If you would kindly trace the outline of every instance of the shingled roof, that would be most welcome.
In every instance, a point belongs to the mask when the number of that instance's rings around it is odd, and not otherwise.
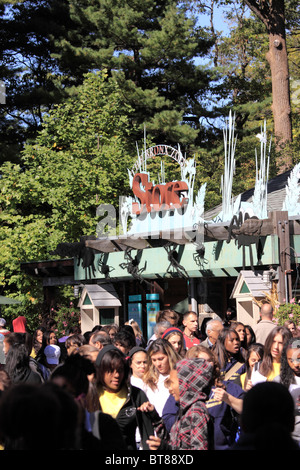
[[[112,283],[102,284],[103,285],[93,284],[89,285],[89,284],[84,285],[83,291],[79,302],[79,306],[86,305],[90,304],[96,307],[117,307],[122,306],[117,293],[113,284]]]
[[[251,270],[241,270],[237,278],[233,289],[230,298],[237,298],[235,297],[243,292],[243,287],[246,283],[247,288],[248,289],[244,291],[245,295],[251,295],[256,298],[264,298],[266,295],[266,293],[270,294],[270,286],[264,282],[263,277],[263,272],[259,271],[254,272]]]
[[[287,184],[288,178],[292,170],[286,172],[279,175],[268,181],[267,186],[267,212],[278,211],[282,210],[282,208],[286,193],[286,189],[285,188]],[[216,217],[222,210],[222,203],[209,210],[204,213],[204,219],[208,221]],[[254,193],[254,187],[244,192],[241,196],[241,202],[252,202],[252,198]],[[235,200],[239,196],[234,196],[233,200]]]

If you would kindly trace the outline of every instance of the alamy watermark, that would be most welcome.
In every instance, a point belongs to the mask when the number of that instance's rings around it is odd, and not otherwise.
[[[0,104],[6,104],[6,87],[4,82],[0,80]]]
[[[204,239],[204,224],[200,222],[191,228],[185,228],[184,226],[172,229],[166,224],[165,230],[157,230],[155,225],[151,228],[151,217],[147,226],[147,231],[142,233],[133,233],[124,229],[130,221],[129,222],[128,214],[124,215],[120,209],[119,214],[119,222],[116,208],[110,204],[100,204],[97,208],[96,215],[99,219],[96,229],[96,235],[98,239],[119,238],[123,239],[130,238],[131,240],[138,239],[157,239],[162,238],[180,242],[184,241],[184,244],[189,243],[198,246],[202,246]],[[159,213],[157,211],[153,211],[153,217],[159,217]]]
[[[291,85],[291,102],[298,106],[300,103],[300,80],[295,80]]]

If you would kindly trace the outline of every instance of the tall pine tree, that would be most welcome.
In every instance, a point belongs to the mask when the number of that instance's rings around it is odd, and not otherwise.
[[[206,55],[212,43],[209,34],[198,25],[189,8],[189,2],[170,0],[121,1],[117,0],[27,0],[9,6],[2,16],[0,25],[4,39],[1,52],[7,65],[1,77],[5,82],[7,75],[7,101],[2,118],[3,138],[11,141],[5,133],[12,123],[20,134],[20,145],[27,138],[35,135],[43,119],[43,113],[62,100],[82,83],[84,74],[90,71],[107,69],[110,75],[116,75],[125,100],[134,110],[133,123],[138,125],[138,132],[133,139],[140,138],[145,124],[149,136],[154,142],[181,143],[185,148],[201,141],[199,119],[207,113],[205,98],[212,77],[208,69],[195,65],[195,58]],[[2,160],[10,159],[3,155]]]
[[[148,132],[156,142],[164,141],[186,145],[197,142],[199,127],[199,118],[206,113],[204,101],[211,78],[208,70],[195,65],[195,58],[206,55],[212,43],[206,31],[198,25],[189,8],[189,2],[179,2],[175,0],[151,0],[141,1],[97,0],[93,2],[89,0],[74,1],[69,0],[70,18],[77,27],[56,43],[61,67],[71,75],[74,71],[73,64],[77,61],[84,62],[97,69],[105,68],[117,76],[119,83],[124,91],[124,97],[134,109],[136,123],[140,125],[139,133],[145,124]],[[80,36],[73,33],[79,31]]]

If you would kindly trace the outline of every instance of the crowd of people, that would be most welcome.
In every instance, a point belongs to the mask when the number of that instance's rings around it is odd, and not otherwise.
[[[261,320],[253,327],[234,320],[232,311],[226,312],[224,320],[218,317],[205,319],[199,327],[197,313],[189,311],[182,316],[171,310],[162,310],[157,315],[153,335],[146,341],[136,321],[130,320],[122,325],[97,325],[90,331],[82,333],[80,326],[71,328],[63,338],[57,338],[55,322],[51,320],[40,326],[31,335],[27,330],[25,316],[14,319],[12,331],[5,327],[5,319],[0,319],[0,333],[3,337],[4,360],[0,370],[0,445],[3,450],[26,450],[47,449],[123,451],[148,450],[155,452],[161,450],[256,450],[271,449],[300,450],[300,331],[292,321],[278,327],[272,320],[273,312],[271,305],[266,303],[260,309]],[[41,433],[40,423],[46,423]]]

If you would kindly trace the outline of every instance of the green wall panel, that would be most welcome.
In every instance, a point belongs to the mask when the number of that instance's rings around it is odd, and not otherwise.
[[[182,245],[178,245],[176,249],[178,263],[183,267],[190,277],[223,277],[230,276],[234,277],[238,275],[238,270],[243,267],[242,248],[239,249],[233,240],[228,243],[225,241],[214,241],[205,243],[205,252],[202,258],[196,253],[194,244]],[[176,276],[176,271],[171,265],[168,259],[168,252],[162,247],[158,248],[148,248],[140,251],[132,250],[132,257],[139,255],[140,259],[139,265],[140,273],[144,278],[152,279],[162,277],[169,277]],[[122,264],[127,264],[129,262],[124,257],[124,252],[113,252],[108,255],[106,264],[110,266],[110,271],[109,275],[112,280],[117,279],[121,280],[132,279],[126,268],[121,267]],[[263,254],[261,260],[263,265],[273,265],[274,267],[279,264],[278,247],[278,238],[275,234],[262,239],[263,247]],[[75,262],[74,280],[105,279],[105,276],[101,274],[98,264],[100,254],[95,254],[94,271],[84,269]],[[255,245],[252,245],[253,261],[255,266],[257,266],[257,253]],[[246,266],[250,267],[249,247],[245,247],[246,262]],[[300,254],[300,239],[293,241],[299,248],[298,250]]]

